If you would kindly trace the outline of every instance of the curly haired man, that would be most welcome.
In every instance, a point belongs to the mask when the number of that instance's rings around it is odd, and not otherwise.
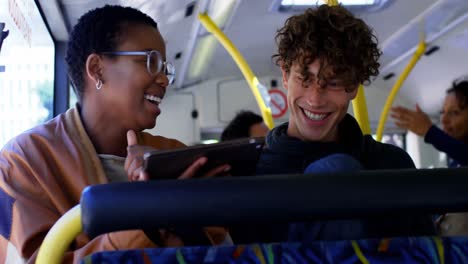
[[[333,6],[322,5],[286,19],[285,26],[278,30],[276,37],[279,52],[273,56],[282,72],[283,85],[287,92],[288,106],[291,112],[289,121],[273,129],[267,136],[265,149],[261,156],[257,169],[257,174],[295,174],[312,172],[414,168],[414,164],[406,152],[394,146],[377,142],[369,135],[363,135],[359,126],[355,119],[347,113],[349,102],[356,97],[358,85],[370,82],[371,76],[378,75],[380,51],[375,36],[367,24],[341,6]],[[377,237],[428,235],[434,232],[430,217],[393,215],[368,219],[335,220],[287,225],[264,225],[232,230],[231,234],[237,243],[272,242],[284,241],[288,238],[296,241],[357,239]]]

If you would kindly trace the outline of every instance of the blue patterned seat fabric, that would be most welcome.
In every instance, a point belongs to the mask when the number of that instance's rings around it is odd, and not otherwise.
[[[81,261],[86,264],[105,263],[160,263],[164,264],[173,263],[181,264],[190,263],[257,263],[261,264],[280,263],[468,263],[468,237],[448,237],[444,238],[436,237],[407,237],[405,238],[379,239],[359,240],[355,241],[315,242],[309,244],[293,243],[261,244],[244,245],[239,246],[205,247],[162,248],[94,253]]]

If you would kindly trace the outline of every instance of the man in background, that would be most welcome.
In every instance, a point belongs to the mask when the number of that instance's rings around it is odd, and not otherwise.
[[[221,141],[233,140],[234,139],[250,137],[265,137],[269,130],[263,121],[263,119],[261,116],[250,111],[240,111],[228,125],[224,130],[221,135]]]

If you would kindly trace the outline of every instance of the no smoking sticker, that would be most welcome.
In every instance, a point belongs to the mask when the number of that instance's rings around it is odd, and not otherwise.
[[[278,89],[272,89],[268,91],[271,99],[271,103],[270,105],[272,113],[272,118],[277,118],[281,117],[286,113],[288,108],[287,103],[286,94],[285,96],[284,92]]]

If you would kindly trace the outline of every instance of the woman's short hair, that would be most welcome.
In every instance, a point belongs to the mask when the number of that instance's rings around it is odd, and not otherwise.
[[[125,25],[132,24],[139,24],[148,25],[157,29],[157,24],[152,18],[135,8],[110,5],[91,10],[81,16],[71,32],[67,50],[66,58],[69,76],[72,82],[74,90],[81,102],[85,86],[84,76],[86,60],[90,54],[116,50],[118,46]]]

